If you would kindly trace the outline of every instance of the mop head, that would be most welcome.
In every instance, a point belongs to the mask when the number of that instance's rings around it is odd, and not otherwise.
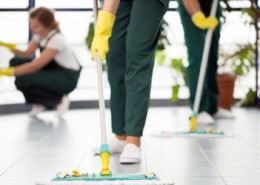
[[[235,135],[231,133],[227,133],[220,130],[217,130],[213,128],[208,128],[208,129],[201,131],[197,130],[193,132],[189,131],[179,132],[163,131],[159,133],[155,134],[154,134],[151,136],[158,137],[207,137],[205,138],[211,137],[215,138],[220,137],[231,137]]]
[[[159,179],[154,173],[144,174],[122,174],[106,176],[102,176],[98,174],[92,174],[90,175],[86,173],[79,176],[78,177],[73,175],[59,173],[56,177],[48,181],[40,181],[35,184],[38,185],[174,185],[173,181]]]

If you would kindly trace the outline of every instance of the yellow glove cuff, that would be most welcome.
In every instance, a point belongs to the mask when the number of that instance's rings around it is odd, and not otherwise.
[[[0,41],[0,46],[3,46],[11,50],[15,50],[16,48],[16,44],[7,43],[3,42]]]
[[[104,27],[112,30],[115,20],[116,16],[113,14],[109,12],[102,10],[100,10],[98,14],[97,28],[98,27]]]
[[[4,69],[0,69],[0,75],[9,76],[14,76],[14,74],[15,68],[11,67],[10,68]]]

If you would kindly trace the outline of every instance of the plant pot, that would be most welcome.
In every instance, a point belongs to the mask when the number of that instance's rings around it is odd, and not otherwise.
[[[235,75],[225,74],[220,74],[222,75],[218,75],[217,78],[219,90],[219,102],[218,100],[219,107],[221,107],[230,110],[232,106],[234,98],[233,97],[234,88],[236,77]]]

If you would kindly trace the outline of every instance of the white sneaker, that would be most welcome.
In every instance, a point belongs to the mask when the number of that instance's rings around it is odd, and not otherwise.
[[[212,116],[216,119],[234,119],[235,117],[232,112],[227,109],[222,108],[218,108],[218,111]]]
[[[197,124],[213,124],[215,121],[211,115],[209,113],[205,112],[201,112],[201,114],[200,112],[197,118]]]
[[[110,152],[110,154],[115,154],[122,153],[123,150],[126,144],[126,141],[120,140],[119,140],[115,137],[113,137],[109,142],[108,144]],[[92,152],[94,153],[92,154],[99,155],[100,153],[100,148],[96,147],[97,148],[93,148]]]
[[[56,115],[59,117],[63,117],[64,114],[68,111],[70,103],[69,97],[66,95],[62,97],[61,102],[57,107],[57,111]]]
[[[32,107],[31,111],[29,112],[29,116],[32,117],[37,117],[37,115],[45,110],[45,107],[42,105],[37,104],[33,104]]]
[[[136,145],[129,143],[130,144],[126,144],[122,153],[120,156],[119,161],[122,164],[131,164],[140,163],[141,159],[141,151],[140,147],[137,147]]]

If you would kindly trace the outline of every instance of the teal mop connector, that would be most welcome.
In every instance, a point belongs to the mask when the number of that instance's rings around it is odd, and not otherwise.
[[[191,117],[197,118],[198,117],[198,113],[194,112],[193,112]]]
[[[102,144],[100,150],[100,156],[102,153],[106,153],[105,152],[110,154],[109,146],[106,144]]]

